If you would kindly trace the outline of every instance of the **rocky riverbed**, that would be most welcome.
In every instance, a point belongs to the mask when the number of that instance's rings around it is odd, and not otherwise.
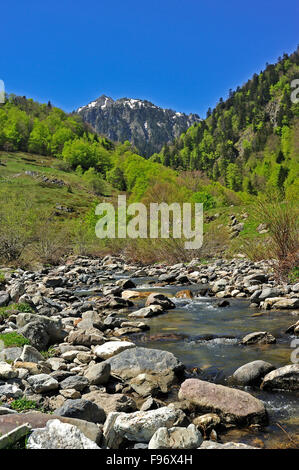
[[[65,448],[156,449],[257,448],[278,446],[272,435],[289,447],[296,447],[298,440],[294,437],[298,423],[299,366],[292,347],[299,335],[299,284],[277,284],[266,263],[253,263],[244,259],[215,260],[206,265],[195,259],[187,264],[143,266],[132,265],[126,259],[107,257],[102,259],[76,258],[67,260],[64,265],[35,272],[1,269],[5,273],[0,292],[0,449],[29,435],[27,448]],[[291,407],[287,425],[277,420],[284,418],[275,408],[278,402]]]

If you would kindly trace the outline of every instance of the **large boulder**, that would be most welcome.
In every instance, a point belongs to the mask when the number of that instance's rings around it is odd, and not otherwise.
[[[267,422],[267,414],[263,402],[257,399],[248,393],[240,390],[196,379],[187,379],[182,384],[178,395],[180,400],[188,400],[192,403],[197,406],[200,411],[204,413],[212,412],[218,414],[223,422],[230,424],[238,424],[242,425],[255,424],[262,424]]]
[[[179,374],[184,370],[184,366],[172,353],[156,349],[151,349],[140,347],[135,347],[137,348],[128,349],[106,361],[111,367],[111,374],[120,377],[125,380],[127,380],[137,376],[143,373],[156,373],[167,374],[172,371],[175,374]]]
[[[161,427],[165,427],[169,428],[186,423],[186,416],[181,410],[177,410],[170,406],[168,407],[165,406],[158,409],[144,412],[140,411],[128,414],[124,413],[112,413],[108,416],[104,426],[104,436],[109,447],[113,448],[117,448],[122,440],[125,439],[136,442],[149,442],[156,431]]]
[[[194,424],[190,424],[187,428],[179,427],[174,427],[170,428],[164,427],[159,428],[152,437],[147,448],[152,449],[195,449],[199,447],[203,441],[202,435],[197,429]]]
[[[128,341],[109,341],[101,345],[94,347],[94,352],[98,358],[105,360],[108,359],[126,350],[127,349],[135,348],[137,346],[133,343]]]
[[[104,423],[106,418],[106,414],[104,410],[95,403],[91,401],[83,399],[70,399],[65,401],[65,402],[60,408],[56,409],[54,413],[59,416],[62,416],[79,419],[95,423]]]
[[[275,369],[273,365],[267,362],[261,360],[258,360],[245,364],[236,370],[232,376],[234,380],[238,383],[242,385],[254,385],[260,382],[265,375]]]
[[[291,390],[289,391],[299,390],[299,364],[291,364],[274,370],[266,375],[261,385],[261,389],[266,390]]]
[[[38,321],[34,321],[29,323],[21,328],[19,328],[18,333],[22,335],[29,340],[32,346],[38,350],[42,351],[47,349],[50,342],[50,337],[44,327],[43,323]]]
[[[56,419],[54,419],[47,422],[46,428],[36,429],[30,436],[27,443],[27,448],[30,449],[100,449],[96,443],[89,439],[81,432],[79,428],[71,424],[63,423]]]
[[[62,342],[66,336],[66,332],[63,329],[63,325],[60,319],[49,318],[45,316],[31,313],[19,313],[16,318],[16,323],[18,328],[21,328],[28,324],[32,322],[38,322],[43,325],[44,329],[49,336],[50,343]]]

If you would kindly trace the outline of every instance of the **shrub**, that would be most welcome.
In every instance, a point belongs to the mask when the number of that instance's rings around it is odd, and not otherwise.
[[[89,189],[95,194],[98,195],[102,195],[107,193],[108,191],[108,186],[99,173],[96,172],[94,168],[89,168],[83,175],[83,180],[85,180],[87,184]]]
[[[208,193],[207,193],[204,191],[198,191],[200,192],[195,192],[192,197],[192,202],[197,203],[202,203],[203,205],[204,210],[208,210],[213,208],[216,206],[216,202],[213,196]]]
[[[290,271],[299,264],[299,210],[298,205],[291,201],[281,201],[279,194],[272,192],[259,197],[254,208],[255,216],[259,222],[267,224],[269,237],[271,241],[268,247],[268,258],[275,260],[274,266],[276,274],[278,278],[285,279]]]
[[[1,196],[0,219],[0,259],[6,262],[10,262],[19,258],[25,246],[29,243],[32,238],[35,219],[35,215],[29,201],[22,200],[22,198],[12,197],[7,194],[2,193]]]

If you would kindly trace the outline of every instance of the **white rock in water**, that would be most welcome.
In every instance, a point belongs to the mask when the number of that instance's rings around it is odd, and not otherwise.
[[[98,357],[102,359],[107,359],[118,354],[127,349],[130,349],[136,347],[134,343],[126,341],[109,341],[102,345],[97,346],[94,348],[94,352],[97,356]]]
[[[101,449],[93,441],[89,439],[75,426],[67,423],[63,423],[57,419],[49,420],[45,428],[35,430],[28,439],[27,448],[30,449]]]
[[[168,429],[164,427],[159,428],[152,437],[147,448],[152,449],[194,449],[199,447],[203,441],[201,433],[199,432],[194,424],[190,424],[187,428],[179,427],[173,427]]]

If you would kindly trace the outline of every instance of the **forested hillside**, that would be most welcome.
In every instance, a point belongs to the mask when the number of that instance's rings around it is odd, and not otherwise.
[[[224,254],[244,253],[255,259],[275,258],[283,260],[283,272],[289,272],[298,265],[297,208],[292,205],[298,199],[299,105],[290,102],[291,81],[299,71],[298,53],[293,53],[254,77],[241,88],[232,93],[226,102],[221,101],[213,111],[209,111],[207,119],[193,126],[170,146],[166,146],[161,153],[146,159],[136,153],[130,142],[117,143],[97,134],[76,113],[68,114],[50,104],[40,104],[24,97],[10,95],[0,107],[0,196],[2,203],[0,210],[0,260],[25,266],[36,261],[54,263],[63,253],[78,253],[120,252],[138,260],[146,261],[186,259]],[[126,193],[129,202],[158,203],[203,202],[205,219],[203,248],[196,254],[183,248],[184,240],[170,239],[100,240],[95,237],[95,205],[108,199],[117,206],[116,195]],[[270,188],[270,196],[256,218],[255,206],[260,196]]]
[[[291,81],[299,77],[299,49],[291,55],[284,54],[276,64],[268,64],[263,72],[256,74],[241,87],[229,92],[229,98],[224,102],[222,98],[213,110],[209,109],[205,120],[192,126],[170,145],[165,145],[160,154],[154,154],[151,158],[173,168],[189,170],[203,170],[209,178],[219,181],[230,189],[255,194],[267,186],[279,188],[286,197],[293,198],[299,190],[299,118],[299,105],[291,102]]]

